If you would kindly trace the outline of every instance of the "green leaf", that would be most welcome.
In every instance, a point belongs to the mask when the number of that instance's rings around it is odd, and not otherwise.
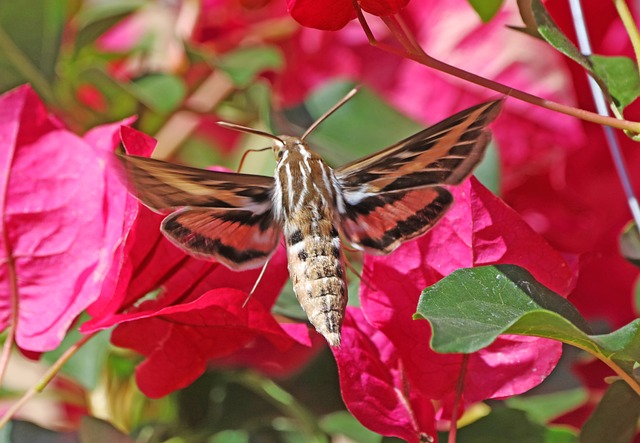
[[[529,419],[541,424],[545,424],[555,418],[576,408],[581,405],[587,400],[588,396],[587,392],[582,388],[575,389],[540,395],[519,395],[505,400],[505,404],[511,408],[521,410],[526,412]]]
[[[578,436],[574,430],[564,427],[556,426],[547,428],[547,431],[545,437],[545,443],[578,443]]]
[[[75,440],[75,434],[71,432],[56,432],[27,421],[13,420],[11,422],[10,442],[49,443],[67,443]]]
[[[475,169],[474,174],[477,179],[494,194],[499,195],[501,187],[500,182],[501,175],[500,172],[500,164],[499,153],[494,140],[488,146],[483,159]]]
[[[445,353],[471,353],[489,345],[501,334],[513,334],[543,337],[560,341],[587,351],[605,362],[612,360],[623,370],[630,374],[640,353],[640,318],[609,334],[588,336],[586,323],[571,304],[539,283],[525,270],[516,266],[504,265],[458,270],[422,292],[415,318],[426,318],[431,324],[433,332],[431,344],[434,350]]]
[[[571,42],[555,23],[540,0],[531,0],[531,11],[540,35],[550,44],[559,51],[578,63],[592,76],[605,94],[613,100],[618,108],[622,109],[635,100],[640,94],[640,77],[635,63],[627,57],[605,57],[596,55],[586,56]],[[520,11],[523,16],[527,16],[527,11]],[[524,8],[527,3],[523,2],[519,7]]]
[[[469,3],[478,14],[484,23],[489,22],[498,12],[504,0],[468,0]]]
[[[109,343],[110,331],[106,330],[98,333],[80,348],[62,368],[61,372],[69,376],[76,381],[82,384],[86,389],[92,389],[96,387],[101,370],[107,359],[109,352]],[[56,361],[66,350],[80,339],[82,335],[78,330],[74,328],[69,331],[58,348],[43,355],[43,360],[50,364]],[[88,318],[87,314],[83,314],[81,318],[85,320]]]
[[[12,427],[13,422],[11,421],[1,428],[0,429],[0,443],[12,443],[10,439],[10,438]]]
[[[619,241],[620,252],[630,263],[637,267],[640,267],[640,234],[637,225],[633,222],[629,222],[624,228]]]
[[[550,338],[587,337],[579,328],[587,329],[586,323],[575,308],[566,300],[539,283],[524,269],[511,265],[489,266],[467,269],[459,269],[434,285],[424,290],[420,298],[416,317],[423,317],[429,321],[433,329],[432,348],[438,352],[471,353],[489,345],[501,334],[510,333],[521,333],[527,335],[541,335]],[[536,334],[527,334],[535,327]],[[566,319],[571,318],[575,325]]]
[[[106,421],[94,417],[84,416],[82,419],[79,431],[79,443],[133,443],[136,441],[125,434]]]
[[[0,21],[0,84],[0,91],[5,91],[23,83],[29,82],[42,95],[48,100],[53,100],[52,85],[56,77],[56,64],[59,56],[66,4],[66,0],[26,0],[22,1],[4,1],[1,6]]]
[[[165,74],[154,74],[140,78],[131,84],[130,88],[134,95],[143,103],[151,109],[162,114],[167,114],[178,108],[182,103],[186,95],[187,91],[186,87],[182,79],[176,76]]]
[[[366,428],[349,413],[345,411],[339,411],[327,415],[322,418],[319,423],[321,429],[328,434],[333,436],[342,435],[346,437],[348,441],[352,441],[355,443],[372,443],[381,441],[380,435]]]
[[[612,57],[595,55],[594,53],[590,58],[595,73],[607,87],[610,94],[614,99],[618,108],[623,109],[635,100],[640,94],[640,78],[636,64],[631,58],[619,56]]]
[[[293,290],[292,280],[288,279],[275,304],[272,309],[273,313],[301,321],[306,321],[307,319],[306,315],[300,306],[300,304],[297,299]]]
[[[309,137],[312,143],[312,148],[318,151],[330,165],[339,166],[361,157],[374,153],[424,129],[428,126],[415,121],[400,112],[368,88],[362,87],[355,96],[321,124]],[[329,84],[315,91],[306,101],[303,109],[298,108],[288,113],[287,117],[301,128],[299,135],[310,125],[341,99],[355,86],[352,82],[337,81]],[[497,151],[492,143],[475,173],[484,185],[495,191],[499,186],[499,162]],[[294,116],[307,113],[303,121],[297,120]],[[434,120],[431,124],[438,123]]]
[[[640,415],[640,397],[624,382],[620,380],[611,385],[591,416],[583,426],[580,438],[580,443],[598,443],[602,442],[613,443],[626,443],[632,441],[636,431],[636,425]]]
[[[640,311],[640,278],[638,278],[635,283],[634,292],[634,304],[635,310],[636,312]]]
[[[144,5],[144,0],[110,0],[109,2],[91,3],[85,3],[83,9],[76,15],[75,19],[78,29],[74,42],[76,51],[93,42],[104,33],[134,11]]]
[[[593,73],[592,67],[588,57],[584,56],[579,50],[566,36],[558,27],[549,14],[540,0],[532,0],[530,5],[532,9],[534,19],[537,25],[539,34],[553,47],[562,53],[575,61],[585,68],[588,72]]]
[[[284,63],[282,54],[277,48],[270,46],[253,46],[255,47],[242,48],[234,51],[221,58],[217,65],[229,75],[234,83],[239,88],[244,88],[256,78],[261,73],[268,70],[280,70]]]
[[[226,430],[217,433],[213,436],[207,440],[207,443],[249,443],[250,439],[248,432],[244,430]]]
[[[378,96],[366,88],[361,88],[354,97],[320,125],[308,138],[317,145],[325,149],[317,149],[330,164],[340,165],[382,149],[412,134],[424,129],[424,126],[410,119],[385,102]],[[296,122],[303,128],[301,132],[345,96],[348,91],[354,87],[352,82],[335,82],[321,88],[313,93],[304,104],[309,118],[302,122]]]
[[[493,411],[488,415],[467,426],[458,430],[456,442],[461,443],[545,443],[546,431],[545,427],[529,420],[524,412],[516,410],[504,408],[500,408]],[[448,441],[443,436],[439,436],[439,441]]]

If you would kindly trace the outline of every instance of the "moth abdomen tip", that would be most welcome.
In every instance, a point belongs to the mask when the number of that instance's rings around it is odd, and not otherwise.
[[[339,332],[329,332],[324,334],[323,334],[325,338],[329,344],[332,348],[340,348],[341,346],[341,337]]]

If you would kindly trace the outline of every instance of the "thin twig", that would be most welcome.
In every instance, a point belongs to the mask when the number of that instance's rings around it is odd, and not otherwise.
[[[0,386],[2,386],[6,372],[10,356],[10,352],[15,338],[18,325],[19,317],[18,313],[19,309],[19,293],[17,273],[16,263],[11,244],[8,234],[7,229],[3,229],[3,239],[5,246],[6,262],[7,274],[9,282],[10,312],[9,326],[7,336],[3,348],[2,355],[0,358]]]
[[[47,371],[43,376],[38,383],[29,388],[18,401],[11,406],[0,419],[0,429],[2,429],[9,421],[25,404],[39,393],[42,392],[60,370],[65,363],[88,341],[98,333],[93,333],[88,335],[84,335],[81,339],[64,352],[52,366]]]
[[[356,7],[357,16],[371,45],[375,46],[389,53],[413,60],[421,64],[469,82],[500,93],[532,104],[541,107],[568,115],[587,121],[623,130],[627,130],[636,133],[640,133],[640,122],[633,122],[606,116],[554,102],[505,85],[501,83],[488,79],[445,63],[430,56],[421,49],[417,50],[412,44],[398,48],[383,42],[377,41],[371,31],[360,9]],[[382,17],[394,36],[400,43],[414,41],[414,39],[406,34],[407,29],[394,19]]]
[[[631,13],[625,1],[623,0],[614,0],[614,4],[629,37],[635,54],[636,62],[638,65],[640,72],[640,33]]]
[[[306,407],[297,401],[292,395],[270,379],[253,372],[246,371],[235,374],[229,379],[252,391],[272,404],[285,414],[297,421],[302,427],[302,431],[307,435],[308,441],[320,443],[326,443],[328,439],[319,426],[317,420]]]

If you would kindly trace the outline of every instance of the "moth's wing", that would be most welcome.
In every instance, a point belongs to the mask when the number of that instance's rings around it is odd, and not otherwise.
[[[263,214],[271,211],[274,182],[273,178],[256,175],[219,172],[183,166],[149,158],[125,155],[120,156],[135,187],[138,198],[147,206],[156,211],[186,206],[237,209],[241,209],[258,214]]]
[[[346,205],[345,212],[340,214],[340,228],[342,233],[349,242],[357,248],[374,255],[387,254],[397,248],[400,244],[423,234],[435,224],[447,210],[453,200],[452,194],[442,187],[433,186],[418,189],[374,194],[364,198],[356,205]]]
[[[207,259],[214,259],[235,270],[251,269],[262,265],[272,255],[279,243],[281,236],[281,227],[274,221],[271,211],[261,214],[243,210],[227,209],[184,208],[175,212],[164,219],[162,223],[162,231],[174,243],[197,257]]]
[[[374,193],[412,189],[443,184],[457,185],[466,178],[482,158],[490,139],[490,134],[485,127],[496,118],[502,104],[502,100],[484,103],[468,109],[446,119],[384,150],[336,169],[335,174],[344,192],[346,202],[355,205],[362,199]]]

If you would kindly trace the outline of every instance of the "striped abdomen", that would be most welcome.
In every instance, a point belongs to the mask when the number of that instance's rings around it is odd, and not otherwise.
[[[333,173],[320,157],[310,151],[302,142],[294,138],[287,138],[286,149],[281,153],[276,173],[275,205],[279,210],[276,216],[282,220],[287,249],[289,269],[295,294],[313,326],[323,335],[332,346],[340,346],[340,330],[347,302],[347,289],[339,235],[334,225],[334,214],[337,195],[337,190]]]

